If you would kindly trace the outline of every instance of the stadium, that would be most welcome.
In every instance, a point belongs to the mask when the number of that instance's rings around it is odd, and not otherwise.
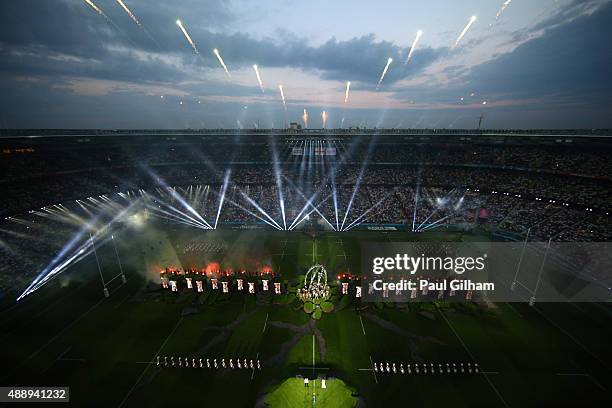
[[[126,144],[124,132],[32,131],[2,139],[4,188],[13,199],[3,209],[3,301],[10,312],[3,315],[5,351],[5,375],[18,383],[36,384],[52,375],[69,382],[74,400],[94,395],[101,406],[118,404],[127,393],[131,404],[187,404],[193,397],[190,388],[207,389],[198,397],[213,405],[226,399],[237,405],[288,403],[299,407],[315,395],[321,405],[338,406],[457,402],[471,406],[520,405],[527,394],[534,404],[545,394],[526,385],[525,372],[554,389],[572,390],[557,401],[580,404],[584,392],[605,402],[606,351],[598,321],[606,318],[606,309],[596,304],[526,304],[534,284],[526,266],[520,279],[527,286],[514,294],[521,303],[494,303],[483,298],[467,301],[462,290],[453,295],[462,302],[447,302],[450,289],[440,298],[422,298],[420,303],[362,302],[353,291],[361,274],[360,241],[479,241],[528,243],[533,264],[540,265],[542,240],[600,242],[609,241],[609,169],[610,139],[605,132],[437,131],[358,130],[316,131],[285,130],[133,132]],[[322,299],[304,302],[298,292],[311,265],[323,265],[330,292]],[[332,388],[304,394],[301,378],[326,379]],[[601,300],[605,302],[611,275],[603,273],[580,278],[605,288]],[[422,372],[409,380],[423,395],[403,392],[409,364]],[[24,272],[24,257],[35,267],[27,270],[45,272],[38,276]],[[373,371],[377,363],[396,364],[392,370]],[[437,393],[433,401],[430,392],[449,387],[449,393]],[[378,395],[376,387],[399,390]],[[462,395],[450,391],[460,381]],[[108,394],[100,383],[118,390]],[[48,254],[59,254],[48,266]],[[517,353],[510,359],[500,349]],[[509,290],[513,278],[502,283]],[[344,295],[342,283],[351,284]],[[206,361],[219,369],[206,368]]]
[[[0,406],[151,407],[363,408],[368,407],[612,407],[612,217],[612,55],[605,39],[612,37],[612,0],[498,1],[481,0],[424,2],[193,0],[169,2],[137,0],[19,0],[0,2]]]

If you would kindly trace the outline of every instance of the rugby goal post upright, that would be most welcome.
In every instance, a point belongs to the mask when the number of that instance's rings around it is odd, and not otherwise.
[[[531,226],[527,231],[519,259],[513,280],[511,283],[511,287],[510,288],[513,292],[516,288],[517,279],[524,257],[524,255],[528,241],[528,239],[530,234]]]
[[[102,285],[103,285],[103,291],[104,297],[109,298],[110,294],[106,285],[101,269],[94,240],[92,235],[90,232],[90,239],[95,258],[97,266]]]

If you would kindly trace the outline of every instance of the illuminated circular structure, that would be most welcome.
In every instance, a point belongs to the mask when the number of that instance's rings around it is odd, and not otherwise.
[[[322,265],[316,264],[309,268],[305,276],[303,287],[298,290],[297,296],[303,301],[325,300],[329,298],[330,294],[329,287],[327,283],[327,271]]]

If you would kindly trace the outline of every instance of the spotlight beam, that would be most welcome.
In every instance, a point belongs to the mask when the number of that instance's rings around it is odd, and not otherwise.
[[[372,211],[385,201],[393,192],[393,191],[386,193],[377,203],[376,203],[368,209],[360,216],[347,226],[343,231],[348,231],[351,227],[359,225],[358,222],[361,223],[360,221]]]
[[[219,202],[218,208],[216,216],[214,225],[214,229],[216,229],[224,201],[225,201],[225,196],[231,172],[231,169],[228,168],[225,174],[223,184],[221,188],[221,192]]]

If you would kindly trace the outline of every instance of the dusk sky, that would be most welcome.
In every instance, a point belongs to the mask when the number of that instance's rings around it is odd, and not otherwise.
[[[351,126],[421,128],[475,128],[482,113],[486,128],[612,128],[612,2],[605,0],[512,0],[497,18],[505,0],[366,1],[215,0],[123,0],[142,25],[134,23],[116,0],[91,0],[105,15],[101,15],[82,0],[3,0],[0,4],[0,128],[223,128],[283,127],[288,121],[302,122],[303,109],[308,111],[310,127],[321,128],[321,111],[327,110],[329,127]],[[201,54],[197,56],[175,22],[181,19]],[[218,48],[232,75],[228,79],[211,49]],[[478,17],[457,47],[452,47],[473,14]],[[418,29],[424,32],[408,64],[406,59]],[[378,91],[375,87],[389,57],[394,59]],[[260,90],[252,65],[258,63],[265,91]],[[283,84],[287,107],[284,111],[277,85]],[[346,81],[351,81],[349,100],[345,103]]]

